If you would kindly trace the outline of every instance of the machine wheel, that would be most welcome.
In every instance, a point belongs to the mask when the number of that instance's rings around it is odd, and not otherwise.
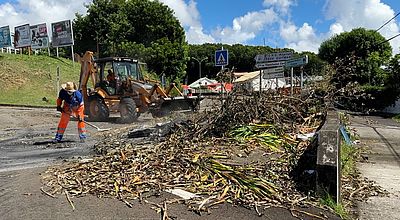
[[[120,116],[117,120],[118,123],[131,123],[135,121],[139,116],[139,115],[136,110],[136,106],[135,101],[131,98],[123,98],[121,101],[119,106]]]
[[[107,106],[102,98],[95,96],[97,97],[94,97],[90,98],[89,102],[89,106],[88,110],[89,119],[93,121],[105,121],[108,119],[109,115],[109,110]]]

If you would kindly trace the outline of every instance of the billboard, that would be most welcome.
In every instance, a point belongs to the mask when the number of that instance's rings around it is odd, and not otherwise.
[[[31,45],[31,41],[30,28],[29,24],[24,24],[26,25],[23,25],[15,27],[14,38],[14,47],[17,48],[29,47]]]
[[[30,26],[31,41],[31,45],[32,49],[37,49],[44,48],[48,47],[49,43],[48,33],[47,31],[47,27],[45,23],[41,24]]]
[[[0,48],[6,47],[10,47],[12,46],[11,41],[10,31],[9,26],[3,26],[5,27],[0,27]]]
[[[70,46],[74,44],[72,32],[72,27],[71,22],[70,20],[66,20],[64,21],[53,23],[51,24],[52,28],[52,46],[55,47]]]

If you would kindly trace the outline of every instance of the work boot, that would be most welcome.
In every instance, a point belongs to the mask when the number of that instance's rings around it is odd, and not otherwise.
[[[60,143],[61,141],[62,140],[54,139],[53,138],[52,143],[57,144],[55,143]]]

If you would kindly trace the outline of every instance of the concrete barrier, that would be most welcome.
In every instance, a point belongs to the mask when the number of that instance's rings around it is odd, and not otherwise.
[[[335,199],[337,203],[340,202],[341,175],[340,152],[340,143],[341,139],[340,134],[340,122],[338,114],[336,111],[328,111],[326,120],[324,124],[318,133],[317,165],[316,167],[317,175],[316,191],[318,195],[323,196],[328,193]]]

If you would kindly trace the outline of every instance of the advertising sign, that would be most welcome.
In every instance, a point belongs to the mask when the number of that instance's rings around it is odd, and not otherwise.
[[[48,33],[47,31],[47,27],[45,23],[41,24],[30,26],[31,40],[31,45],[32,49],[37,49],[44,48],[48,47],[49,43]]]
[[[0,48],[6,47],[10,47],[12,46],[11,41],[10,31],[9,26],[3,26],[5,27],[0,27]]]
[[[14,38],[14,47],[17,48],[29,47],[31,45],[31,41],[30,28],[29,24],[24,24],[26,25],[23,25],[15,27]]]
[[[74,44],[71,21],[70,20],[66,20],[64,21],[53,23],[51,24],[52,28],[52,46],[56,47],[69,46],[73,45]]]

